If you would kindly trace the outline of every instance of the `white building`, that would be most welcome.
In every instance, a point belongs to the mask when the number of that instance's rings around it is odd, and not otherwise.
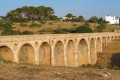
[[[105,20],[110,22],[110,24],[118,24],[119,26],[119,18],[114,15],[114,17],[110,16],[106,15],[108,16],[105,16]]]

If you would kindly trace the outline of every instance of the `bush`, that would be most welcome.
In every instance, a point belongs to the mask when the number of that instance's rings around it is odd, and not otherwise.
[[[53,23],[51,22],[49,22],[49,25],[53,25]]]
[[[97,29],[105,29],[106,27],[106,25],[104,24],[99,24],[101,25],[97,26]]]
[[[21,22],[20,25],[20,27],[26,27],[28,25],[26,24]]]
[[[22,32],[22,35],[30,35],[35,34],[33,32],[29,31],[25,30],[27,31]]]
[[[22,19],[10,19],[11,21],[16,22],[29,22],[29,20],[25,18],[20,18]]]
[[[45,24],[45,21],[40,21],[41,24]]]
[[[65,28],[63,29],[58,29],[53,32],[56,34],[65,34],[70,32],[70,30]]]
[[[28,26],[30,27],[41,27],[41,25],[39,24],[34,23],[30,25]]]
[[[77,24],[73,24],[72,26],[77,26]]]
[[[91,28],[89,28],[89,26],[84,25],[79,27],[74,31],[71,32],[78,33],[92,33],[93,32]]]
[[[0,23],[0,29],[7,30],[12,29],[12,26],[9,22],[7,23],[3,24],[5,23]]]
[[[2,35],[17,35],[21,34],[21,32],[12,30],[6,30],[8,29],[4,30],[1,34]]]

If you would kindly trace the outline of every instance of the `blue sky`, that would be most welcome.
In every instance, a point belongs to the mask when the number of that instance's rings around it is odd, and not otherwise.
[[[82,15],[83,16],[87,19],[91,17],[92,16],[103,17],[104,19],[105,14],[112,15],[116,14],[119,18],[120,16],[120,0],[1,0],[0,3],[0,15],[4,15],[11,10],[15,9],[19,7],[26,6],[39,6],[43,5],[45,6],[52,7],[55,11],[55,15],[59,16],[60,17],[61,17],[67,14],[67,13],[71,13],[76,16]]]

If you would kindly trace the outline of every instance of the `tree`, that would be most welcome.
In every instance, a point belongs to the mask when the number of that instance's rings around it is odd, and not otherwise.
[[[104,21],[102,17],[98,19],[98,23],[101,23],[99,24],[104,23]]]
[[[83,16],[79,16],[78,19],[79,22],[84,22],[84,17]]]
[[[73,14],[70,13],[66,15],[66,17],[71,18],[73,17]]]
[[[90,18],[89,21],[89,22],[93,23],[97,23],[98,19],[96,16],[94,16]]]
[[[90,27],[86,25],[83,25],[79,27],[73,32],[78,33],[92,33],[93,32],[91,28]]]
[[[7,13],[6,17],[9,19],[17,21],[15,20],[20,19],[27,19],[32,21],[37,20],[37,21],[40,20],[47,20],[56,19],[56,16],[52,14],[54,14],[54,10],[50,7],[40,6],[36,7],[32,6],[28,7],[26,6],[21,7],[23,8],[18,8]]]

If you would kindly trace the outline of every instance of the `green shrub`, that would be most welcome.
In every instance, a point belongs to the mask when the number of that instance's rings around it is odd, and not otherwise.
[[[41,24],[45,24],[45,21],[40,21]]]
[[[22,32],[22,35],[30,35],[35,34],[33,32],[29,31],[25,30],[27,31]]]
[[[10,30],[7,29],[5,30],[0,34],[3,35],[20,35],[22,33],[18,31]]]
[[[56,34],[65,34],[70,32],[70,30],[65,28],[61,29],[54,30],[55,35]]]
[[[105,29],[106,27],[106,25],[105,24],[101,24],[96,27],[98,29]]]
[[[21,27],[26,27],[28,25],[26,23],[22,23],[21,21],[20,26]]]
[[[22,19],[9,19],[13,22],[29,22],[29,20],[25,18],[20,18]]]
[[[96,68],[103,69],[103,66],[99,65],[96,66],[98,67]]]
[[[93,32],[91,28],[89,28],[89,26],[84,25],[79,27],[74,31],[71,32],[75,33],[92,33]]]
[[[53,23],[51,22],[49,22],[49,25],[53,25]]]
[[[29,27],[41,27],[41,25],[40,24],[32,23],[34,24],[30,24]]]
[[[73,24],[72,26],[77,26],[77,24]]]

